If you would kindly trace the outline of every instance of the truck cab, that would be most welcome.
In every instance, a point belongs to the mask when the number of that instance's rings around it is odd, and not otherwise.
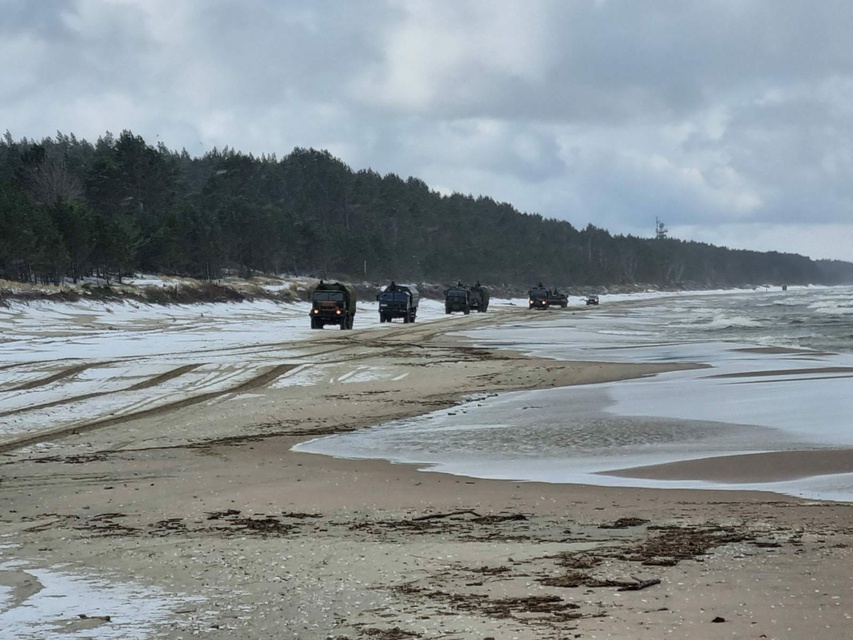
[[[548,292],[545,288],[539,287],[535,287],[528,290],[529,305],[529,309],[549,309],[549,299]]]
[[[404,323],[415,323],[420,296],[414,285],[398,285],[393,282],[376,296],[379,306],[380,323],[390,322],[395,318],[403,318]]]
[[[471,311],[470,298],[470,293],[467,287],[460,285],[448,288],[445,292],[445,310],[447,314],[460,311],[467,315]]]
[[[343,330],[352,329],[356,310],[356,302],[354,290],[341,283],[325,283],[321,281],[311,296],[312,307],[310,313],[311,329],[321,329],[328,324],[338,325]]]
[[[469,288],[469,305],[471,310],[475,310],[479,313],[486,312],[488,308],[490,295],[489,297],[489,291],[478,282],[473,286]]]

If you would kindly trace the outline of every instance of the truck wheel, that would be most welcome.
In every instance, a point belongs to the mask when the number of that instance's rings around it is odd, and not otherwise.
[[[451,311],[449,307],[446,307],[446,314],[451,314]]]
[[[318,329],[322,328],[321,326],[316,319],[312,317],[311,320],[311,329]]]
[[[414,323],[416,319],[416,314],[414,313],[412,313],[410,320],[411,323]]]
[[[354,321],[354,316],[349,316],[347,323],[347,327],[350,331],[351,330],[353,329]]]
[[[465,308],[463,311],[464,314],[467,315],[470,313],[470,309],[469,308]]]

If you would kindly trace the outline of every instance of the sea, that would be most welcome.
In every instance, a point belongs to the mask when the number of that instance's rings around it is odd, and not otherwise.
[[[351,433],[316,439],[298,446],[297,450],[343,458],[378,459],[418,465],[424,470],[481,478],[609,486],[696,489],[762,490],[820,500],[853,501],[853,473],[826,473],[818,467],[793,479],[762,481],[634,478],[617,475],[619,470],[720,456],[785,451],[853,449],[853,287],[761,287],[751,290],[601,296],[598,308],[579,308],[584,299],[575,297],[568,308],[533,312],[519,321],[461,334],[479,346],[516,351],[557,360],[626,363],[694,363],[703,367],[614,382],[471,397],[456,407]]]

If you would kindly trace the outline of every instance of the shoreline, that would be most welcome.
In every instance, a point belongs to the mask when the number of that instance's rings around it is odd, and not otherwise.
[[[171,609],[150,637],[177,639],[198,633],[210,638],[279,637],[309,639],[487,638],[558,639],[574,636],[656,640],[669,633],[697,639],[718,638],[721,630],[736,637],[805,637],[834,640],[847,622],[847,608],[834,599],[853,589],[847,568],[853,547],[853,504],[811,501],[760,492],[638,489],[471,479],[378,460],[349,460],[292,451],[293,444],[327,433],[339,433],[452,405],[462,395],[593,383],[692,366],[562,362],[476,347],[445,332],[510,320],[525,323],[526,314],[507,311],[450,323],[425,322],[385,332],[370,330],[341,334],[326,332],[300,345],[297,356],[308,366],[249,393],[222,394],[203,403],[144,416],[110,428],[81,432],[54,443],[0,455],[0,536],[10,547],[0,548],[0,585],[22,579],[27,567],[56,567],[135,583],[186,602]],[[99,610],[93,601],[90,610],[73,610],[44,620],[45,629],[68,628],[84,614],[93,628],[120,633],[129,613]],[[266,365],[294,358],[294,344],[276,358],[278,345],[259,347]]]
[[[705,481],[724,484],[772,483],[829,475],[853,474],[853,449],[841,448],[826,448],[817,450],[776,451],[707,457],[681,461],[611,470],[599,474],[630,478],[641,478],[657,480],[684,480]]]

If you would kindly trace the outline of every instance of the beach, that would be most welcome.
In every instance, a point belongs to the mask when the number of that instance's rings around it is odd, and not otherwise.
[[[82,351],[70,359],[27,360],[23,350],[9,349],[4,390],[11,392],[1,419],[14,425],[0,443],[0,629],[13,629],[12,637],[301,638],[687,638],[844,638],[853,612],[853,578],[849,572],[853,527],[853,503],[801,499],[770,492],[642,488],[485,479],[420,470],[419,465],[295,452],[293,447],[326,435],[355,433],[376,425],[487,403],[495,394],[594,385],[704,369],[702,362],[558,360],[507,348],[484,347],[462,334],[492,326],[548,322],[548,316],[506,305],[491,312],[346,332],[327,330],[277,342],[264,333],[270,324],[258,323],[254,340],[237,339],[240,324],[219,339],[188,340],[194,327],[211,323],[209,315],[138,327],[94,327],[86,338],[68,329],[46,339],[101,343],[109,335],[163,331],[162,351],[115,354]],[[779,479],[756,461],[786,455],[768,466],[789,475],[851,472],[849,451],[831,449],[690,461],[622,473],[719,481]],[[65,379],[78,381],[77,402],[47,390]],[[88,579],[89,598],[70,598],[81,589],[72,580]],[[580,317],[597,311],[570,307],[565,313]]]

